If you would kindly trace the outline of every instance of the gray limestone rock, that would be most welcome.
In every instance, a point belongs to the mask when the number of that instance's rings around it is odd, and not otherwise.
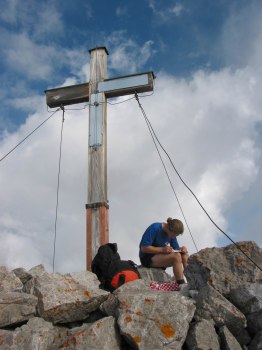
[[[262,283],[262,273],[233,243],[223,248],[207,248],[189,257],[189,265],[185,272],[189,284],[191,289],[200,289],[207,284],[212,286],[222,294],[226,296],[228,295],[231,289],[237,288],[244,283]],[[260,248],[253,242],[247,241],[249,242],[238,242],[237,244],[250,258],[256,262],[258,266],[262,266],[262,249]]]
[[[91,272],[87,272],[82,273],[85,278],[82,283],[80,279],[77,280],[77,276],[81,276],[81,273],[77,274],[74,279],[69,275],[62,275],[58,273],[49,273],[38,267],[36,273],[36,268],[34,271],[30,270],[34,277],[24,285],[25,290],[30,290],[34,295],[38,297],[38,304],[37,308],[39,315],[48,321],[55,323],[67,323],[86,319],[90,313],[98,309],[101,303],[108,297],[109,293],[98,288],[99,283],[95,275]]]
[[[240,309],[246,316],[248,329],[251,334],[256,334],[257,332],[262,330],[262,284],[244,284],[238,288],[231,290],[229,295],[230,301]]]
[[[37,299],[35,296],[23,293],[17,292],[0,292],[0,327],[12,326],[19,323],[26,321],[31,318],[35,316],[36,312]]]
[[[15,331],[0,330],[0,350],[55,350],[62,347],[67,340],[67,329],[59,327],[54,327],[51,323],[47,322],[40,318],[33,318],[29,320],[27,324],[15,329]]]
[[[190,321],[192,320],[195,310],[195,306],[192,300],[185,297],[176,292],[147,291],[139,292],[132,290],[125,289],[116,293],[119,302],[118,313],[119,316],[117,321],[120,328],[121,333],[134,349],[148,350],[149,349],[162,349],[177,350],[181,349],[186,337]]]
[[[237,339],[241,345],[247,344],[250,340],[246,328],[247,323],[244,314],[239,310],[232,304],[221,294],[213,288],[209,286],[201,288],[196,298],[196,307],[197,307],[194,318],[199,321],[203,319],[212,319],[215,323],[216,327],[218,327],[226,325],[228,328]]]
[[[262,310],[262,284],[256,283],[257,284],[251,283],[253,284],[249,283],[248,284],[244,284],[240,286],[237,288],[231,290],[229,294],[229,300],[245,314],[247,314],[255,312]]]
[[[28,323],[18,328],[14,331],[0,330],[0,350],[55,350],[60,349],[67,350],[84,350],[88,349],[97,350],[120,350],[120,337],[116,330],[114,317],[107,317],[90,324],[84,324],[80,327],[69,329],[62,327],[55,326],[51,323],[45,321],[41,318],[31,318]]]
[[[221,328],[220,326],[218,333],[220,338],[221,344],[221,349],[226,350],[242,350],[242,348],[238,341],[236,339],[228,329],[226,326],[222,326]]]
[[[207,320],[203,319],[203,320],[196,322],[191,323],[187,336],[186,340],[186,344],[188,348],[188,349],[193,350],[199,350],[197,349],[206,350],[220,350],[220,346],[218,337],[214,327],[214,322]]]
[[[58,273],[48,273],[41,264],[28,271],[21,268],[10,271],[5,267],[0,267],[0,327],[13,327],[28,323],[14,330],[0,329],[0,350],[20,350],[91,349],[95,350],[114,349],[178,350],[182,349],[219,349],[218,338],[221,343],[220,349],[238,350],[242,348],[251,350],[262,349],[262,283],[261,272],[249,264],[245,257],[232,245],[224,248],[205,249],[190,258],[190,264],[186,274],[189,283],[178,292],[155,291],[150,289],[150,283],[154,280],[161,282],[167,282],[172,278],[161,269],[138,268],[142,278],[125,284],[112,293],[99,289],[99,282],[95,274],[86,271],[63,275]],[[252,242],[240,242],[239,245],[260,265],[261,250]],[[250,339],[247,329],[254,338]],[[219,333],[219,338],[216,333],[215,328]]]
[[[252,341],[249,346],[249,350],[262,350],[262,331],[259,331],[252,340]]]
[[[251,335],[253,335],[260,331],[262,331],[262,310],[259,310],[261,311],[250,313],[251,314],[246,314],[247,324],[247,328]]]
[[[23,268],[17,268],[11,271],[20,279],[23,284],[24,284],[29,281],[32,277],[33,276],[29,273]]]
[[[154,281],[162,282],[166,282],[171,280],[171,276],[165,272],[166,271],[160,268],[148,268],[144,267],[140,266],[142,267],[138,267],[138,271],[140,275],[141,279],[143,279],[149,282]]]
[[[106,315],[115,317],[115,319],[118,315],[118,312],[119,302],[117,297],[113,294],[111,294],[107,299],[107,300],[103,302],[100,306],[100,310]]]
[[[23,285],[19,278],[12,272],[11,272],[4,266],[0,266],[0,292],[10,292],[21,291],[23,287]]]
[[[67,339],[63,346],[60,350],[84,350],[88,349],[97,350],[120,350],[120,337],[116,330],[115,321],[113,317],[106,317],[102,319],[97,321],[92,324],[84,324],[82,327],[74,328],[67,332]]]
[[[109,316],[113,316],[117,318],[118,317],[118,313],[119,301],[117,297],[117,295],[121,293],[123,294],[127,292],[133,292],[142,294],[142,293],[150,291],[150,282],[142,279],[139,279],[125,284],[121,286],[117,289],[108,297],[106,301],[101,304],[100,309],[103,313]]]

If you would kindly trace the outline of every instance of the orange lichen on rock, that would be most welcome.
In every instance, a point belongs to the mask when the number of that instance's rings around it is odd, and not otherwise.
[[[134,336],[129,333],[126,333],[126,335],[128,338],[133,339],[134,342],[138,344],[139,343],[141,343],[141,337],[139,336]]]
[[[87,290],[86,290],[83,292],[84,296],[90,297],[90,292]]]
[[[175,331],[173,327],[169,324],[163,324],[161,328],[161,330],[163,334],[166,338],[170,338],[174,336],[175,335]]]
[[[141,343],[141,337],[139,336],[134,336],[133,339],[136,343]]]
[[[125,322],[129,323],[130,321],[131,323],[132,319],[130,316],[126,316],[125,318]]]
[[[152,303],[155,301],[152,299],[146,298],[143,300],[147,303]]]
[[[143,313],[141,311],[137,311],[136,314],[138,316],[143,316]]]

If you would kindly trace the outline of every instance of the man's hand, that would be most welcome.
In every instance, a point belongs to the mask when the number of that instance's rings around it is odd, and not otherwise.
[[[173,248],[170,246],[165,246],[167,247],[163,247],[163,252],[164,254],[168,254],[173,252]]]
[[[181,251],[179,252],[183,254],[184,253],[188,253],[187,248],[185,246],[181,246],[183,247],[180,247],[179,251]]]

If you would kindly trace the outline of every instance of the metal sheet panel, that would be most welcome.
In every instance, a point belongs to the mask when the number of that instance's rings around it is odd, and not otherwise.
[[[110,79],[98,83],[98,91],[105,93],[107,97],[114,97],[132,94],[136,92],[138,93],[152,91],[153,89],[153,84],[154,76],[152,72],[147,72],[149,73],[144,73],[136,75],[132,75],[118,78]]]
[[[89,118],[89,145],[90,147],[103,145],[102,144],[103,132],[103,111],[102,107],[103,99],[103,93],[100,93],[96,94],[92,94],[91,96]]]

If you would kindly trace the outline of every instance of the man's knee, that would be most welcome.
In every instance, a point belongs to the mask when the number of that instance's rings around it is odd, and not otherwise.
[[[173,263],[182,263],[182,259],[181,254],[177,253],[173,253],[172,255],[172,259]]]

